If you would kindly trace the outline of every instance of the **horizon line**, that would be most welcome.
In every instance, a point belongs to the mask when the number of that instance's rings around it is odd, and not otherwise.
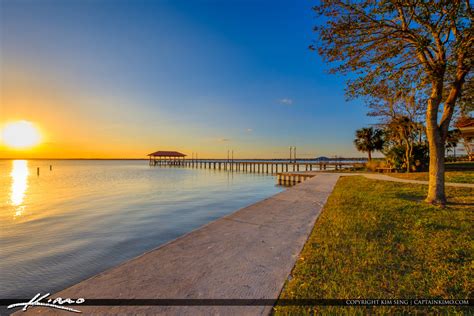
[[[42,158],[44,157],[38,158],[4,157],[5,158],[0,157],[0,160],[149,160],[149,158]],[[243,160],[291,160],[288,158],[234,158],[233,161]],[[367,157],[344,157],[340,156],[336,157],[330,157],[322,156],[330,160],[335,159],[356,159],[358,160],[367,159]],[[226,158],[186,158],[186,160],[229,160]],[[314,158],[298,158],[295,160],[315,160],[320,157],[316,157]],[[384,158],[382,157],[374,157],[373,159]],[[229,161],[232,161],[230,158]]]

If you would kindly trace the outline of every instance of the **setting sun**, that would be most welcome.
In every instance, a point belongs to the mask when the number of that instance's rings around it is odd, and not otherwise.
[[[22,120],[24,121],[11,122],[5,125],[2,132],[2,138],[4,143],[8,146],[19,149],[31,147],[37,145],[40,141],[40,134],[37,128],[30,122]]]

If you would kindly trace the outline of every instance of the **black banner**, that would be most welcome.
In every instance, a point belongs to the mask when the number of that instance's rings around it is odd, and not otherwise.
[[[65,304],[62,306],[271,306],[275,305],[282,306],[473,306],[473,299],[282,299],[278,300],[274,299],[89,299],[85,298],[83,302],[79,304]],[[0,299],[0,305],[5,306],[21,303],[29,302],[31,299]]]

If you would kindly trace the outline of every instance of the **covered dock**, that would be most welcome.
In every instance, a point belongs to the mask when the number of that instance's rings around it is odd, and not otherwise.
[[[159,165],[174,165],[172,166],[184,165],[186,155],[182,153],[175,151],[158,151],[148,154],[149,158],[149,164],[154,166]]]

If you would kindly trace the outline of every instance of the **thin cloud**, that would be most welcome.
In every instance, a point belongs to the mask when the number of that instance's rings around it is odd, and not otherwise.
[[[252,128],[248,128],[247,127],[246,132],[250,132],[248,133],[253,132],[253,129]]]
[[[289,98],[283,98],[279,100],[279,103],[286,105],[291,105],[293,104],[293,100]]]
[[[222,142],[228,142],[231,140],[227,138],[221,138],[217,141]]]

